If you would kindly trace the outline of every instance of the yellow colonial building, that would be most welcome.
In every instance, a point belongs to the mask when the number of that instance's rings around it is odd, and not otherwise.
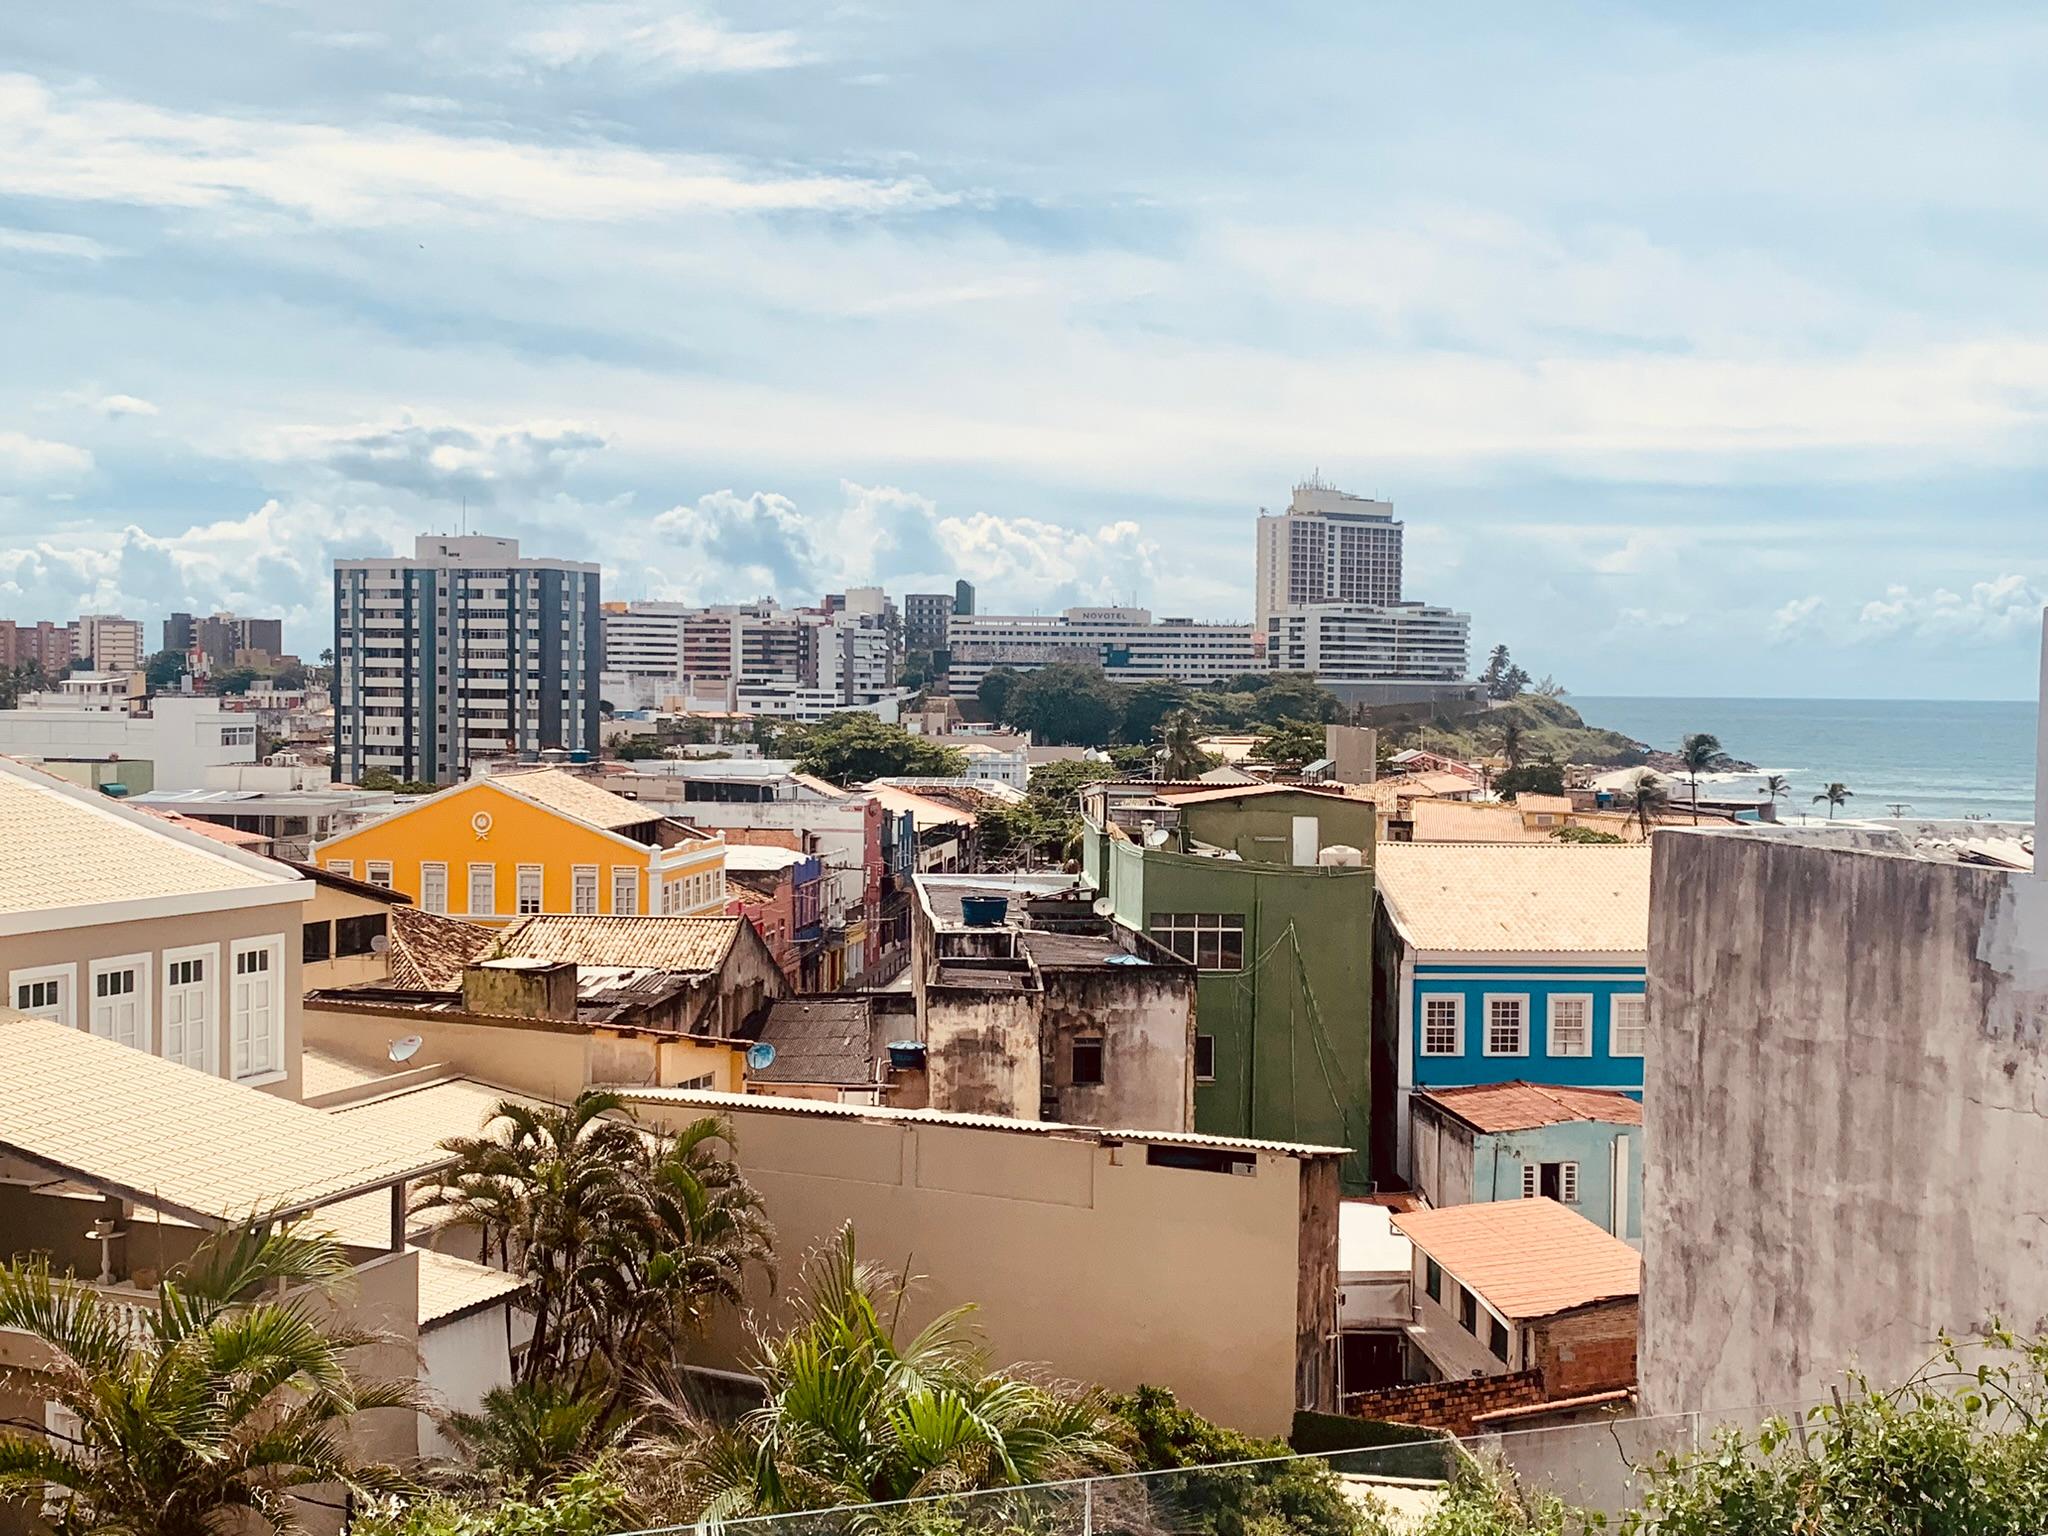
[[[694,828],[558,768],[498,773],[441,791],[403,810],[320,843],[312,860],[323,870],[404,892],[424,911],[501,924],[534,914],[605,915],[712,915],[726,907],[723,835]]]

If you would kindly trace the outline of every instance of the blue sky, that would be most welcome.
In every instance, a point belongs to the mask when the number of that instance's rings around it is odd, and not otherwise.
[[[1409,528],[1411,594],[1470,610],[1476,634],[1580,692],[1991,697],[2028,695],[2048,565],[2047,15],[2016,8],[1680,6],[1102,5],[327,5],[169,0],[115,8],[8,7],[0,37],[0,617],[65,617],[81,608],[283,610],[295,645],[324,645],[327,564],[460,521],[604,565],[611,596],[803,598],[854,581],[908,590],[964,573],[996,610],[1132,599],[1163,613],[1248,618],[1253,514],[1306,472],[1395,501]]]

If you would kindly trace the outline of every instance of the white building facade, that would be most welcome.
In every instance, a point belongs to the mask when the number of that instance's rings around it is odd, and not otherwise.
[[[1262,514],[1258,520],[1255,623],[1265,631],[1273,614],[1281,609],[1322,603],[1395,604],[1402,600],[1404,525],[1394,518],[1392,503],[1349,495],[1314,478],[1295,486],[1288,510],[1278,514]]]
[[[595,753],[599,744],[599,690],[602,642],[598,565],[521,557],[516,539],[422,536],[412,557],[337,561],[335,573],[336,654],[334,780],[352,783],[376,768],[406,779],[450,784],[466,776],[475,762],[530,757],[550,748]]]
[[[258,729],[254,719],[222,709],[219,698],[161,695],[151,700],[148,713],[131,714],[124,708],[93,706],[76,707],[44,694],[34,707],[0,711],[0,755],[38,762],[63,778],[89,788],[118,783],[135,792],[204,788],[211,769],[256,762]]]
[[[1392,679],[1452,683],[1465,678],[1469,654],[1469,615],[1417,602],[1384,605],[1340,604],[1281,610],[1270,617],[1267,644],[1268,663],[1277,670],[1312,673],[1323,684],[1368,684]]]
[[[1146,608],[1071,608],[1058,615],[953,615],[948,621],[948,692],[957,698],[974,694],[989,672],[1001,667],[1024,673],[1063,660],[1099,665],[1107,678],[1124,683],[1163,678],[1200,684],[1265,668],[1263,635],[1250,626],[1199,622],[1182,618],[1155,619]]]

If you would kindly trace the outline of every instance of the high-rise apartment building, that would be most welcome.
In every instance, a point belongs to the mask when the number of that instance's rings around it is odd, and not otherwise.
[[[1267,641],[1268,664],[1276,670],[1311,673],[1326,687],[1399,681],[1450,684],[1467,677],[1470,616],[1417,602],[1380,605],[1328,604],[1282,610],[1271,617]]]
[[[413,556],[337,561],[335,572],[335,780],[356,782],[371,769],[384,769],[401,779],[448,783],[461,779],[481,759],[526,758],[550,749],[596,752],[599,742],[599,681],[603,644],[598,565],[521,557],[517,540],[484,536],[421,536]]]
[[[907,651],[929,651],[943,648],[946,643],[946,625],[955,610],[955,593],[909,593],[904,598],[904,643]]]
[[[143,627],[142,622],[117,615],[90,614],[81,616],[70,626],[73,657],[89,661],[93,670],[103,672],[124,672],[141,670],[144,664]]]
[[[874,703],[892,689],[895,636],[890,620],[893,610],[874,588],[828,596],[825,607],[786,610],[772,600],[700,607],[664,602],[612,603],[604,611],[605,696],[619,707],[723,697],[728,708],[770,707],[763,712],[809,717]]]
[[[250,618],[222,611],[203,618],[180,612],[172,614],[163,624],[163,649],[188,658],[197,655],[216,668],[233,667],[238,656],[246,655],[275,658],[283,654],[282,621],[274,618]]]
[[[27,622],[0,619],[0,670],[11,671],[22,666],[36,666],[49,678],[61,677],[68,669],[73,658],[71,627],[47,621]]]
[[[1260,515],[1257,531],[1255,622],[1262,632],[1278,610],[1323,603],[1394,604],[1402,600],[1403,525],[1393,517],[1393,504],[1349,495],[1313,477],[1295,486],[1287,511]]]

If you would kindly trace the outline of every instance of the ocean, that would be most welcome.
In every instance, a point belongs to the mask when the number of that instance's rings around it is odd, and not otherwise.
[[[1729,755],[1790,779],[1793,793],[1781,803],[1781,817],[1826,813],[1811,797],[1831,780],[1845,784],[1854,795],[1838,815],[1890,817],[1893,804],[1906,804],[1907,815],[1940,818],[1973,816],[2022,821],[2032,820],[2036,706],[2030,701],[1832,700],[1566,696],[1590,725],[1616,730],[1662,750],[1675,751],[1685,734],[1713,733]],[[1724,794],[1756,789],[1759,774],[1724,774],[1702,778]]]

